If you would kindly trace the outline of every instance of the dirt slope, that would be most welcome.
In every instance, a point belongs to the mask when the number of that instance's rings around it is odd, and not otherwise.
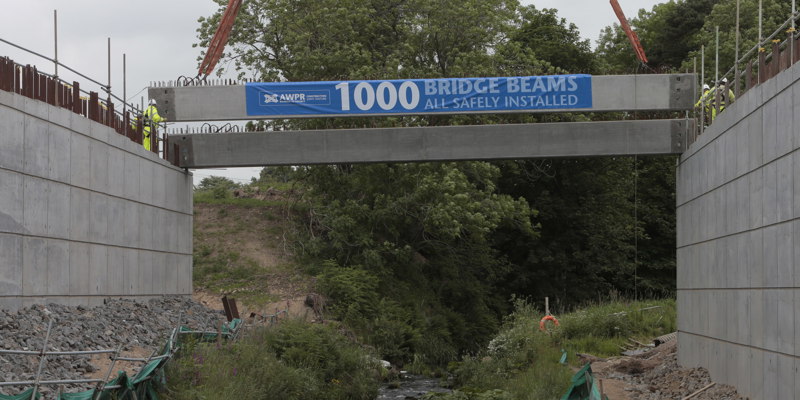
[[[195,266],[194,299],[212,308],[222,309],[221,297],[225,295],[236,299],[240,315],[244,317],[253,312],[263,315],[274,314],[285,309],[293,316],[306,316],[310,311],[303,304],[307,294],[313,292],[314,282],[312,278],[304,274],[292,263],[287,242],[287,220],[284,207],[225,204],[194,204],[194,242]]]

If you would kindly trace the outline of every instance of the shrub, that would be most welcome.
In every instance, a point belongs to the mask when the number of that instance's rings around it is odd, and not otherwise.
[[[334,325],[313,325],[298,321],[289,320],[274,328],[259,328],[237,343],[223,345],[188,343],[181,348],[178,358],[170,363],[167,368],[168,386],[164,398],[177,400],[205,398],[209,399],[234,398],[238,400],[275,399],[318,399],[327,400],[354,399],[373,400],[377,395],[377,368],[370,355],[340,334]]]

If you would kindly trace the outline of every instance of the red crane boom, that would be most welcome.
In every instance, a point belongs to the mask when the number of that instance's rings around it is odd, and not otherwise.
[[[620,22],[623,29],[629,39],[638,59],[645,65],[648,61],[644,51],[636,34],[631,28],[617,0],[610,0],[613,9]]]
[[[223,15],[220,23],[210,43],[205,56],[199,68],[198,77],[210,75],[216,65],[221,57],[229,36],[242,3],[242,0],[229,0],[228,5]]]

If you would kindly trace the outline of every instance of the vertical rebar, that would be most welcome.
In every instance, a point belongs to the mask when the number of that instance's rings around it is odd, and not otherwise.
[[[53,322],[52,316],[49,321],[47,330],[40,357],[40,360],[36,376],[34,381],[34,385],[33,390],[31,395],[31,399],[36,399],[36,395],[38,390],[41,374],[46,358],[47,347],[52,326]]]
[[[126,71],[126,55],[127,54],[123,53],[123,116],[127,110],[127,104],[128,98],[127,100],[126,79],[127,76]]]
[[[701,114],[700,123],[700,134],[704,133],[705,121],[705,92],[703,92],[701,96],[701,107],[700,116]],[[704,52],[704,45],[701,45],[701,82],[705,83],[704,76],[705,61]],[[702,92],[702,86],[701,89]]]
[[[703,90],[702,87],[702,82],[698,86],[696,81],[697,79],[697,59],[696,55],[693,59],[693,75],[696,83],[696,87],[699,88],[700,96],[697,98],[702,99]],[[695,141],[697,136],[697,123],[692,132],[691,144]],[[697,120],[696,107],[693,109],[693,113],[692,117],[695,118],[695,122]],[[688,119],[688,114],[687,117]]]
[[[792,6],[791,29],[791,36],[793,39],[795,34],[796,28],[795,30],[796,7],[796,0],[792,0]],[[794,52],[795,50],[790,40],[789,45],[789,63],[790,67],[794,61]]]
[[[739,75],[739,55],[740,33],[740,0],[737,0],[736,7],[736,17],[735,50],[735,59],[734,74],[735,96],[738,97],[739,95],[739,88],[740,84]]]
[[[57,19],[57,10],[54,10],[54,77],[58,80],[58,40]]]
[[[107,87],[106,89],[110,99],[111,89],[111,41],[110,36],[107,40],[107,58],[108,80]]]
[[[759,0],[758,19],[758,45],[760,49],[762,47],[763,39],[762,28],[763,6],[763,0]]]
[[[715,50],[715,81],[714,81],[716,85],[719,85],[719,76],[718,78],[719,70],[719,28],[718,24],[715,28],[716,43]]]

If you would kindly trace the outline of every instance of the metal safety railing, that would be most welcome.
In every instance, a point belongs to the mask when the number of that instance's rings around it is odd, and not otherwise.
[[[719,79],[732,83],[731,89],[734,94],[732,103],[742,95],[751,89],[773,78],[796,63],[800,60],[800,36],[795,28],[796,23],[800,18],[800,14],[793,8],[791,16],[768,37],[761,40],[756,45],[735,61],[733,66]],[[694,131],[689,137],[689,144],[693,143],[706,127],[711,125],[726,105],[722,104],[721,97],[725,95],[715,85],[711,109],[702,104],[694,110],[698,122]],[[699,103],[703,103],[705,94],[701,88]],[[704,48],[701,52],[701,58],[705,59]],[[705,67],[701,66],[701,75]],[[701,79],[701,84],[705,79],[704,75]],[[726,86],[724,90],[729,90]],[[744,66],[743,70],[740,66]]]
[[[101,100],[99,92],[81,90],[80,82],[74,81],[70,83],[56,76],[38,70],[36,66],[18,64],[8,57],[0,57],[0,90],[11,92],[58,107],[64,108],[89,119],[107,126],[136,143],[143,144],[144,137],[143,110],[132,104],[128,104],[110,91],[110,86],[102,84],[57,61],[3,39],[0,41],[54,63],[103,88],[106,93],[106,98]],[[171,144],[165,128],[160,138],[158,129],[153,129],[151,151],[174,165],[178,165],[179,150],[177,144]],[[111,99],[116,99],[122,106],[121,112]]]
[[[173,329],[164,348],[155,350],[146,358],[120,356],[123,346],[119,346],[115,349],[108,349],[77,351],[48,351],[54,320],[50,318],[41,351],[19,350],[0,350],[0,355],[21,355],[39,357],[38,366],[33,380],[9,381],[0,381],[0,387],[28,386],[25,391],[11,398],[37,399],[41,397],[40,390],[41,386],[58,386],[55,396],[55,400],[65,400],[74,398],[99,399],[103,398],[134,399],[142,400],[151,399],[147,390],[143,390],[138,385],[150,385],[149,381],[155,376],[163,373],[163,367],[177,352],[183,336],[191,336],[203,341],[236,340],[246,324],[238,319],[221,324],[217,324],[212,321],[210,326],[217,326],[217,330],[193,330],[181,325],[183,314],[178,317],[177,327]],[[81,356],[111,354],[109,366],[104,379],[95,378],[75,379],[42,379],[44,369],[48,356]],[[111,379],[116,364],[121,361],[142,364],[138,371],[132,378],[121,372],[117,378]],[[94,388],[79,394],[65,393],[64,385],[94,384]],[[0,393],[0,399],[10,398]]]

